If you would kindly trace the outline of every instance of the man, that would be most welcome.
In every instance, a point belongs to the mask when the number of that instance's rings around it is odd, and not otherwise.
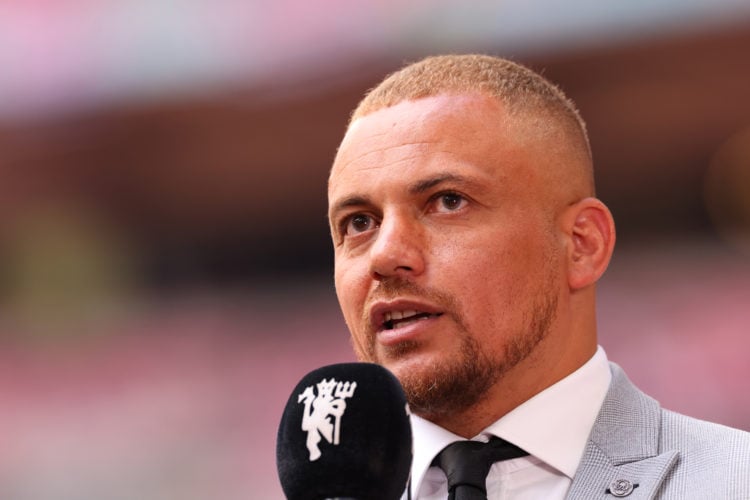
[[[411,480],[404,498],[446,499],[449,483],[435,459],[449,443],[464,440],[486,441],[494,435],[518,446],[530,455],[494,463],[486,479],[488,498],[718,498],[750,499],[750,434],[670,413],[635,388],[597,345],[594,285],[608,265],[615,242],[614,222],[608,208],[595,197],[592,162],[585,126],[573,104],[552,84],[523,66],[488,56],[433,56],[396,72],[367,94],[356,109],[331,169],[328,190],[330,223],[335,252],[336,291],[359,360],[382,364],[400,379],[411,405],[415,452]]]

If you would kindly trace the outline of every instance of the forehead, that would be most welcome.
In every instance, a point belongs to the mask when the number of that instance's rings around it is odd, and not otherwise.
[[[443,95],[412,101],[406,101],[355,120],[349,128],[342,142],[332,168],[329,181],[329,196],[352,183],[360,185],[376,181],[379,177],[389,178],[407,176],[414,171],[451,166],[468,168],[509,166],[515,162],[508,161],[521,150],[512,121],[500,102],[493,98],[479,94]]]

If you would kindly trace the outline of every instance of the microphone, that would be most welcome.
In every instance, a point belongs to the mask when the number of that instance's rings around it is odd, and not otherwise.
[[[320,500],[336,498],[347,498],[359,500],[398,500],[405,490],[410,472],[412,456],[412,437],[406,400],[402,387],[394,375],[380,365],[369,363],[343,363],[321,367],[304,376],[292,392],[284,410],[278,431],[276,455],[278,472],[283,491],[289,500]]]

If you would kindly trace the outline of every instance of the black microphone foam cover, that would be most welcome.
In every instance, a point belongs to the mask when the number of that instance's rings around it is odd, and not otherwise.
[[[307,374],[295,387],[284,410],[277,436],[277,467],[282,487],[289,500],[319,500],[328,498],[347,497],[359,500],[395,500],[400,498],[405,489],[409,476],[412,457],[412,438],[406,399],[401,385],[392,373],[379,365],[368,363],[344,363],[322,367]]]

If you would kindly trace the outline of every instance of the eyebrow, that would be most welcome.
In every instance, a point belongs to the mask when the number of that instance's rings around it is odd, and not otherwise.
[[[421,194],[443,183],[449,182],[466,186],[473,186],[480,187],[484,184],[478,179],[461,175],[449,173],[442,173],[416,182],[408,187],[408,192],[413,195]],[[361,195],[353,195],[342,199],[334,204],[329,211],[329,216],[351,207],[359,207],[371,205],[372,201],[369,197]]]
[[[410,194],[420,194],[431,189],[432,188],[446,182],[450,182],[464,185],[475,186],[482,185],[477,179],[460,175],[449,173],[444,173],[419,181],[410,186],[409,189]]]
[[[350,207],[359,207],[372,204],[369,198],[365,196],[354,195],[343,199],[339,201],[334,205],[333,205],[329,211],[329,216],[339,212]]]

